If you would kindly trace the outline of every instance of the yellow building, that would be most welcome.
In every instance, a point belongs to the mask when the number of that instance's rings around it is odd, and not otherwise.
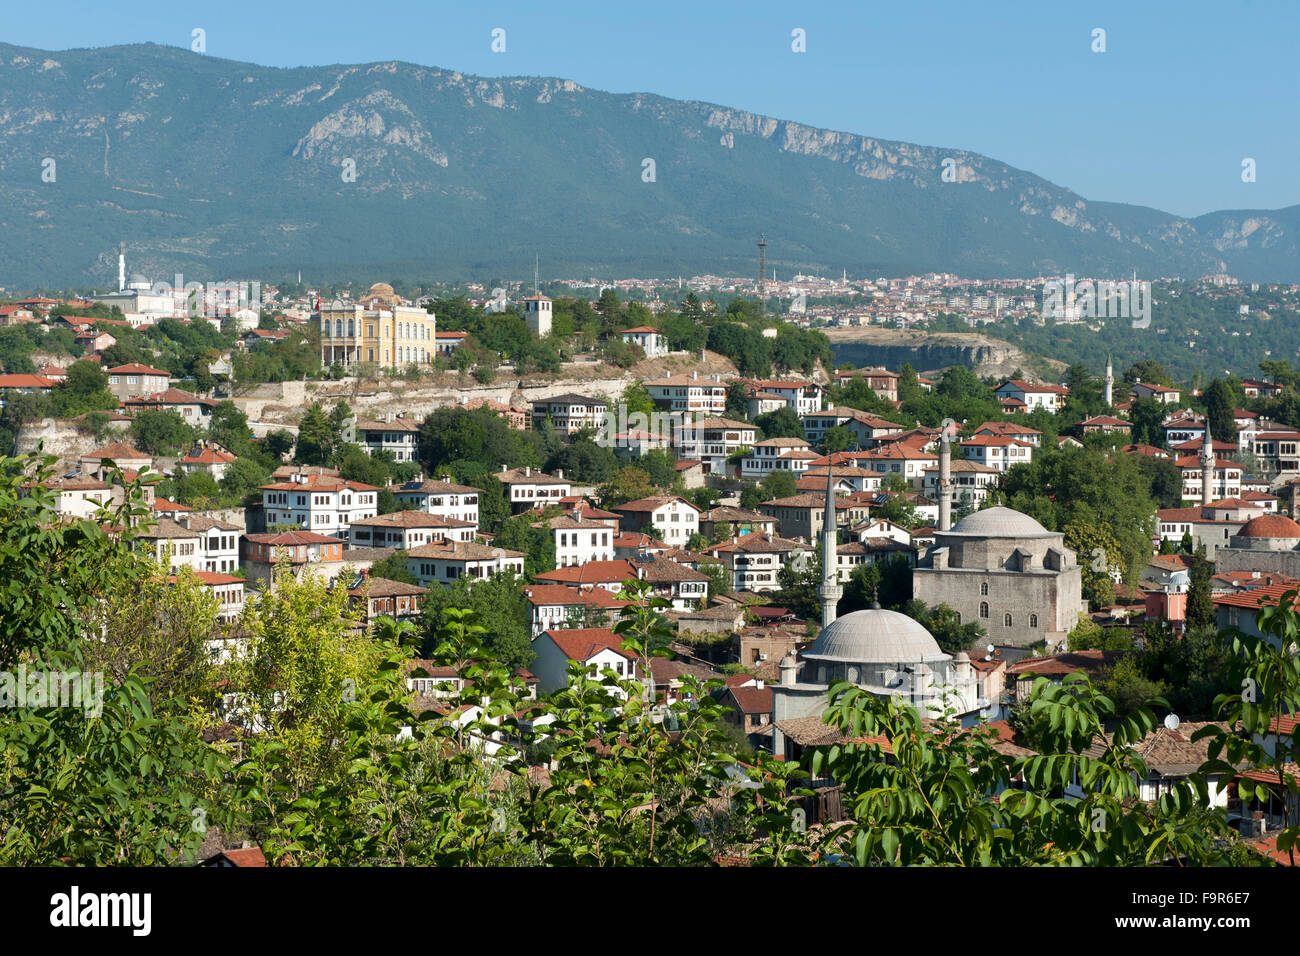
[[[436,316],[422,308],[401,305],[391,286],[385,283],[377,283],[355,304],[322,304],[319,312],[322,366],[328,367],[336,362],[347,368],[360,362],[388,368],[430,364],[435,355]]]

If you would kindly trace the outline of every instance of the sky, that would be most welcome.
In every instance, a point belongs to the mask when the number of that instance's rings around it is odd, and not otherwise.
[[[44,0],[34,3],[10,1],[0,6],[0,41],[52,51],[147,41],[190,48],[193,29],[203,29],[207,55],[279,67],[399,60],[487,76],[557,76],[591,88],[704,101],[822,127],[880,138],[978,152],[1041,176],[1090,200],[1137,203],[1188,217],[1219,209],[1269,209],[1300,204],[1300,69],[1296,66],[1300,2],[1288,0],[1077,2],[1073,0],[946,0],[819,2],[633,0],[442,3],[435,0],[222,0],[218,3],[177,0]],[[1243,162],[1254,159],[1254,182],[1243,182]],[[493,51],[493,30],[504,30],[504,51]],[[802,31],[804,51],[795,52],[795,30]]]

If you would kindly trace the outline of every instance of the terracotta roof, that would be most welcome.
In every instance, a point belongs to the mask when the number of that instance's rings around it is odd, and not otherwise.
[[[335,476],[314,474],[304,476],[305,481],[281,481],[259,486],[260,490],[289,491],[338,491],[344,489],[359,491],[376,491],[380,490],[377,486],[346,480]]]
[[[422,481],[409,481],[392,488],[393,494],[424,494],[428,495],[441,494],[479,494],[481,489],[440,480],[424,480]]]
[[[544,631],[541,636],[550,638],[568,659],[580,662],[586,662],[603,650],[608,649],[628,659],[637,659],[638,655],[633,651],[624,648],[621,637],[608,628],[576,628]]]
[[[532,605],[561,605],[584,604],[607,608],[621,608],[626,606],[628,602],[616,599],[612,594],[603,588],[596,587],[588,590],[580,590],[563,585],[552,584],[529,585],[524,588],[524,594]]]
[[[737,708],[740,712],[748,715],[769,714],[773,713],[773,706],[774,696],[772,688],[768,685],[761,688],[749,686],[728,687],[727,693],[735,700]]]
[[[211,399],[202,397],[177,388],[168,388],[163,391],[143,396],[132,397],[124,401],[124,406],[167,404],[187,405],[192,404],[203,405],[214,409],[219,403]]]
[[[352,526],[369,526],[389,528],[472,528],[476,526],[473,522],[431,514],[419,511],[405,510],[347,522]]]
[[[57,383],[41,375],[20,373],[0,374],[0,388],[30,388],[51,389],[56,387]]]
[[[152,456],[147,453],[137,450],[122,442],[115,442],[79,456],[84,459],[144,460],[152,460]]]
[[[245,539],[250,542],[269,545],[275,547],[289,547],[313,544],[343,544],[341,539],[327,536],[308,531],[298,530],[272,533],[246,534]]]
[[[444,541],[422,545],[408,550],[408,556],[415,558],[423,558],[472,561],[487,560],[498,557],[513,558],[526,558],[527,554],[475,542]]]
[[[580,565],[562,568],[536,575],[536,581],[543,583],[560,583],[572,585],[621,582],[637,578],[636,570],[629,561],[620,560],[590,561]]]
[[[1212,601],[1217,606],[1227,606],[1245,608],[1253,610],[1263,605],[1267,606],[1276,605],[1280,597],[1290,591],[1295,590],[1295,585],[1289,584],[1277,584],[1264,586],[1241,592],[1212,595]]]
[[[1032,672],[1035,676],[1051,677],[1062,676],[1080,671],[1095,672],[1124,654],[1124,651],[1107,651],[1091,649],[1063,653],[1047,657],[1025,658],[1007,666],[1007,674],[1022,675]]]
[[[1266,514],[1251,519],[1244,524],[1237,533],[1239,537],[1261,539],[1300,539],[1300,524],[1282,514]]]
[[[429,589],[420,586],[381,577],[367,575],[363,580],[353,587],[348,589],[348,594],[352,596],[368,595],[370,597],[411,596],[420,594],[429,593]]]
[[[107,374],[139,374],[170,377],[170,373],[164,370],[157,369],[137,363],[131,363],[107,369]]]
[[[685,499],[675,495],[656,495],[624,503],[611,510],[618,512],[651,512],[673,501],[680,501],[693,511],[700,512],[697,508]]]

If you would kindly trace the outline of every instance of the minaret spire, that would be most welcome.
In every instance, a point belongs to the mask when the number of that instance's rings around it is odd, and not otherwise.
[[[1202,479],[1202,507],[1207,507],[1214,501],[1212,496],[1215,465],[1215,455],[1213,449],[1213,441],[1208,411],[1205,421],[1205,434],[1200,456]]]
[[[949,432],[950,427],[949,423],[945,422],[940,435],[939,474],[938,486],[939,504],[939,531],[949,531],[951,524],[951,444]]]
[[[1114,380],[1112,362],[1110,354],[1108,353],[1105,377],[1105,403],[1108,408],[1113,407],[1113,388]]]
[[[834,455],[828,456],[826,497],[822,549],[823,569],[822,580],[819,593],[822,603],[822,628],[828,627],[836,618],[838,602],[842,594],[842,588],[838,581],[838,570],[837,553],[838,533],[835,516],[834,490],[833,485]]]

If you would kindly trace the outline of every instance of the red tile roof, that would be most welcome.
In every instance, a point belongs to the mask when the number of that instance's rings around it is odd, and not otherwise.
[[[580,662],[586,662],[603,650],[608,649],[628,659],[635,659],[639,656],[633,651],[624,648],[622,638],[607,628],[577,628],[544,631],[542,636],[549,637],[568,659]]]

